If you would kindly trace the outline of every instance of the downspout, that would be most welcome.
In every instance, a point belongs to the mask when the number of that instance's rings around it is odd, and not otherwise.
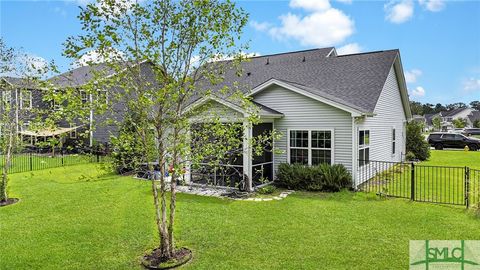
[[[89,146],[92,147],[93,147],[93,98],[92,94],[89,94],[90,109],[89,124]]]
[[[355,122],[355,118],[352,114],[351,120],[352,119],[352,143],[352,169],[353,187],[355,191],[357,188],[357,165],[356,152],[357,154],[356,147],[356,143],[355,145],[356,139],[356,133]]]

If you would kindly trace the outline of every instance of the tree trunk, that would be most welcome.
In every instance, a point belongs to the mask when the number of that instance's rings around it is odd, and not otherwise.
[[[167,230],[167,211],[166,194],[165,171],[165,169],[163,165],[164,161],[162,159],[161,166],[161,174],[162,174],[160,178],[161,180],[161,220],[160,232],[161,236],[161,247],[160,245],[162,257],[167,259],[172,257],[171,256],[169,245],[169,240]]]
[[[8,199],[7,189],[8,179],[8,171],[10,167],[11,163],[12,155],[12,151],[14,140],[14,135],[11,129],[10,129],[8,141],[6,147],[6,151],[5,160],[3,166],[2,181],[0,187],[0,201],[7,201]]]

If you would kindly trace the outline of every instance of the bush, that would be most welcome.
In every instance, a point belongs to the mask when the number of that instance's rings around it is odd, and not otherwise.
[[[299,190],[336,192],[343,188],[352,188],[352,179],[351,175],[346,168],[342,165],[337,164],[333,165],[326,164],[322,164],[318,166],[307,166],[299,164],[288,164],[284,163],[279,165],[276,184],[278,186],[290,189]]]
[[[257,193],[262,194],[271,194],[275,192],[276,191],[276,187],[272,185],[268,185],[263,187],[262,187],[258,189],[257,188]]]
[[[412,161],[416,160],[416,158],[415,154],[411,152],[407,152],[406,156],[405,157],[407,161]]]
[[[411,152],[415,157],[417,159],[421,161],[427,160],[430,156],[430,146],[423,136],[422,131],[422,125],[416,121],[412,121],[407,124],[406,135],[406,149],[407,153]]]

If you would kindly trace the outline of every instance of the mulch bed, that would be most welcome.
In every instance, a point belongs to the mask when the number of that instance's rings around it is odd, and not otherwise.
[[[158,249],[153,250],[150,254],[145,255],[142,260],[143,266],[148,269],[171,269],[176,268],[183,265],[188,262],[192,259],[193,255],[191,250],[186,248],[182,248],[175,251],[174,257],[166,261],[160,257],[160,250]]]
[[[17,203],[20,200],[17,198],[10,198],[5,201],[0,201],[0,207],[6,206]]]

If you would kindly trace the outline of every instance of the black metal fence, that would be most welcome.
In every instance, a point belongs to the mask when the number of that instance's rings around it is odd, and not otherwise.
[[[380,195],[392,197],[406,198],[414,201],[456,205],[462,205],[468,207],[473,206],[480,207],[480,170],[464,167],[442,166],[419,165],[412,162],[397,162],[371,161],[363,161],[359,164],[367,163],[360,167],[357,173],[356,185],[358,189],[368,192],[374,192]]]
[[[49,153],[49,154],[29,152],[30,153],[23,153],[13,154],[11,161],[11,164],[8,170],[8,173],[17,173],[40,170],[45,169],[65,166],[83,164],[104,162],[107,158],[107,154],[100,152],[92,152],[88,153],[86,152],[79,154],[69,154],[62,152],[53,154]],[[0,155],[0,174],[3,170],[3,165],[6,161],[6,157],[4,155]]]

